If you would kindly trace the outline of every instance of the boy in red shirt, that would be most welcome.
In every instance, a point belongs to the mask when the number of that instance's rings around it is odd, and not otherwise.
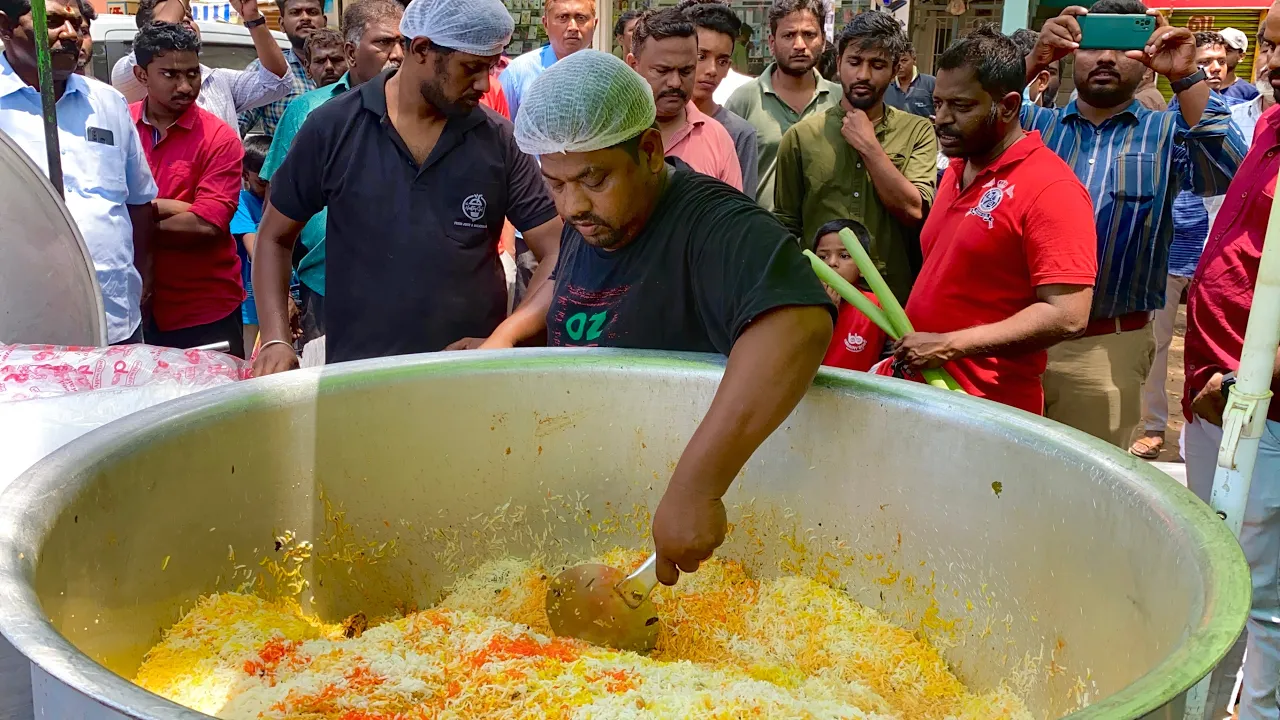
[[[831,342],[821,364],[827,366],[867,372],[879,359],[885,345],[886,335],[878,326],[849,303],[842,300],[830,286],[824,286],[832,300],[840,307]],[[838,235],[843,228],[852,231],[862,246],[869,251],[870,237],[865,227],[857,221],[841,219],[827,222],[816,232],[814,253],[846,281],[855,286],[860,278],[860,271]],[[873,303],[878,304],[873,292],[861,291]]]
[[[1025,77],[1022,53],[1012,40],[986,27],[953,44],[939,59],[934,98],[936,129],[942,151],[952,158],[921,234],[923,267],[905,310],[916,331],[895,344],[895,362],[912,370],[945,367],[968,393],[1042,415],[1044,399],[1041,377],[1047,364],[1046,348],[1081,333],[1087,325],[1097,268],[1095,223],[1089,196],[1068,165],[1042,143],[1038,132],[1024,133],[1018,120]]]
[[[152,246],[154,293],[144,337],[149,344],[183,348],[227,342],[230,354],[245,357],[240,305],[245,298],[237,247],[228,227],[237,208],[242,181],[243,148],[237,132],[216,116],[196,106],[201,84],[200,41],[192,29],[180,24],[154,23],[140,30],[134,44],[137,62],[133,74],[147,88],[147,97],[131,106],[132,117],[160,193],[154,202],[155,222]]]

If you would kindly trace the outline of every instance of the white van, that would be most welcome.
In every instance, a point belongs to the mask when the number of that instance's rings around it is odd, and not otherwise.
[[[258,57],[249,32],[242,25],[220,22],[196,21],[201,37],[200,63],[212,68],[243,69]],[[135,17],[131,15],[104,14],[92,22],[90,30],[94,45],[89,70],[93,77],[109,84],[111,80],[111,70],[119,59],[130,52],[137,29]],[[282,32],[273,31],[273,35],[281,48],[286,49],[291,46],[287,38]]]

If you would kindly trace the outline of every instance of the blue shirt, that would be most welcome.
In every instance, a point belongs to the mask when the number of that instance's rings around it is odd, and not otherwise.
[[[1254,84],[1238,79],[1220,93],[1229,98],[1241,101],[1247,101],[1257,97],[1260,93]]]
[[[502,73],[499,78],[508,102],[510,120],[515,121],[523,93],[537,77],[559,60],[549,43],[540,49],[527,52],[514,59]]]
[[[1184,170],[1181,174],[1181,188],[1173,202],[1173,237],[1170,245],[1168,275],[1190,278],[1194,275],[1210,229],[1210,218],[1205,199],[1195,194],[1191,189],[1189,172],[1185,171],[1188,160],[1188,154],[1184,147],[1175,147],[1175,163]],[[1218,94],[1230,107],[1244,101],[1233,97]],[[1179,111],[1180,105],[1175,96],[1169,106],[1169,111]],[[1242,133],[1247,146],[1248,137]]]
[[[1136,102],[1096,127],[1079,114],[1076,100],[1059,110],[1022,105],[1022,125],[1029,130],[1039,130],[1046,145],[1066,161],[1089,192],[1093,202],[1098,239],[1098,277],[1093,301],[1092,318],[1109,318],[1140,311],[1153,311],[1164,306],[1169,246],[1172,239],[1172,205],[1185,171],[1197,196],[1224,194],[1245,152],[1246,144],[1231,122],[1227,106],[1217,97],[1212,97],[1198,125],[1189,128],[1179,112],[1153,112]],[[1179,167],[1174,164],[1173,151],[1179,144],[1187,149],[1188,162]]]
[[[110,86],[90,78],[72,74],[56,107],[66,207],[79,229],[92,258],[104,304],[109,343],[129,339],[141,322],[140,304],[142,283],[134,264],[133,228],[126,206],[149,204],[158,193],[124,96]],[[19,78],[0,51],[0,126],[47,177],[47,156],[40,94]]]
[[[241,261],[242,277],[247,300],[253,297],[251,278],[251,261],[242,239],[244,234],[256,234],[263,214],[263,200],[248,190],[242,189],[239,196],[239,203],[236,211],[230,223],[229,232],[235,237],[237,245],[237,251]]]

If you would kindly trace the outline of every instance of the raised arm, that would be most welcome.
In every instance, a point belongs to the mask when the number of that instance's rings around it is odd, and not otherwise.
[[[279,78],[287,78],[290,72],[286,58],[266,24],[259,24],[250,30],[250,35],[262,67],[268,70],[275,76]],[[246,24],[264,18],[257,5],[257,0],[228,0]]]

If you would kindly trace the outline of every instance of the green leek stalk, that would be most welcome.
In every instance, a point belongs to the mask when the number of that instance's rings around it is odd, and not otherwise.
[[[914,331],[903,308],[885,282],[868,254],[851,230],[844,228],[837,234],[853,258],[861,274],[880,303],[886,316],[898,332],[897,340]]]

